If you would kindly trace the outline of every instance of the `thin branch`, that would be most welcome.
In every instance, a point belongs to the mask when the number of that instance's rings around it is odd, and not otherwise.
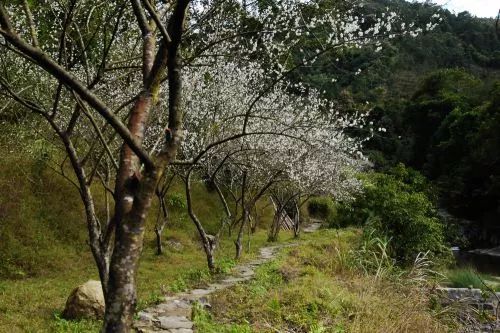
[[[92,92],[88,89],[77,79],[44,53],[42,50],[33,47],[21,39],[18,35],[13,32],[7,32],[2,29],[0,33],[4,38],[12,44],[24,54],[28,60],[33,61],[61,82],[80,95],[80,97],[99,113],[118,133],[126,143],[145,165],[147,169],[154,169],[154,163],[149,155],[137,141],[137,139],[132,135],[128,129],[112,111]],[[4,28],[8,21],[8,17],[4,15],[3,5],[0,5],[0,22]]]
[[[172,41],[169,34],[168,33],[166,28],[162,23],[160,18],[151,4],[148,0],[141,0],[149,14],[156,24],[156,25],[160,31],[161,34],[165,40],[167,44],[170,44]]]
[[[27,17],[29,26],[30,28],[30,32],[32,40],[32,43],[34,47],[39,47],[39,43],[38,41],[36,29],[33,16],[31,11],[29,7],[29,4],[27,0],[23,0],[23,8]]]

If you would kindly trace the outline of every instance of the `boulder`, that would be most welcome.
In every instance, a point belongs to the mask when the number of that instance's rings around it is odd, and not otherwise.
[[[104,317],[105,307],[105,303],[101,283],[100,281],[91,280],[76,288],[72,291],[66,303],[65,309],[62,314],[63,318],[68,319],[101,319]]]

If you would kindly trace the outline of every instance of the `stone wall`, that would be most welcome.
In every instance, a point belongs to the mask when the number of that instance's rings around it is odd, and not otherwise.
[[[484,292],[480,289],[464,288],[438,288],[437,292],[442,304],[446,306],[447,305],[458,302],[472,306],[479,310],[495,312],[499,303],[500,293],[494,294],[490,292]]]

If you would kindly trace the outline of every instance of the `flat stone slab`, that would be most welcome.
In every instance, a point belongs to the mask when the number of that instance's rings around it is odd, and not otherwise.
[[[241,282],[247,281],[247,279],[240,277],[241,278],[235,277],[231,277],[223,280],[221,282],[228,285],[234,285]]]
[[[182,328],[180,329],[173,329],[167,331],[170,333],[193,333],[193,330],[191,329]]]
[[[210,294],[212,291],[208,289],[195,289],[191,291],[192,296],[193,295],[200,296],[204,296]]]
[[[168,317],[158,317],[159,323],[160,328],[165,329],[171,330],[174,329],[192,329],[193,325],[193,321],[192,323],[188,318],[181,316],[170,316]]]
[[[179,300],[174,300],[166,303],[160,304],[151,310],[158,316],[178,316],[191,317],[192,310],[190,302]]]

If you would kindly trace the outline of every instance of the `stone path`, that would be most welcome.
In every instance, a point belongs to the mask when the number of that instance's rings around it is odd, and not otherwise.
[[[220,281],[210,284],[205,289],[195,289],[188,292],[180,293],[170,297],[166,297],[165,302],[140,312],[134,326],[137,332],[142,333],[160,332],[167,333],[192,333],[194,329],[192,320],[192,307],[193,303],[198,302],[204,306],[209,307],[208,296],[216,291],[225,289],[233,286],[239,283],[248,281],[252,279],[255,273],[255,268],[275,258],[278,250],[288,247],[297,245],[293,243],[260,248],[259,258],[244,264],[237,265],[233,270],[233,273]],[[316,221],[303,229],[303,233],[311,233],[316,231],[321,227],[321,223]]]
[[[308,226],[303,229],[303,232],[306,233],[312,233],[316,231],[321,228],[322,224],[323,223],[319,220],[312,220],[313,222]]]

